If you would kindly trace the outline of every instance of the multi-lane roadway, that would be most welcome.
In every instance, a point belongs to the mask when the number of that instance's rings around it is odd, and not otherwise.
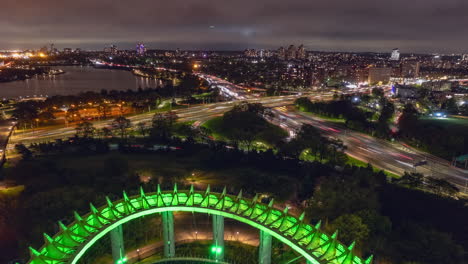
[[[378,167],[400,175],[406,171],[411,172],[418,172],[435,177],[448,180],[464,192],[468,192],[468,171],[451,166],[449,162],[429,154],[411,148],[399,143],[392,143],[382,140],[354,131],[347,129],[342,125],[327,121],[298,111],[293,107],[289,107],[301,94],[275,97],[255,97],[241,87],[228,82],[214,76],[199,74],[212,85],[217,86],[225,96],[235,100],[261,103],[265,106],[273,108],[275,116],[273,121],[289,131],[291,136],[295,136],[293,132],[305,123],[311,124],[322,130],[323,134],[342,140],[347,147],[346,152],[350,156]],[[231,109],[236,101],[223,102],[196,106],[175,110],[181,121],[196,121],[203,122],[220,115]],[[21,142],[25,144],[48,141],[54,139],[72,137],[76,132],[74,127],[63,127],[59,128],[43,128],[16,134],[13,138],[14,143]],[[146,113],[129,117],[133,124],[142,122],[149,123],[155,113]],[[306,94],[312,100],[330,100],[333,94],[315,93]],[[99,121],[94,123],[95,128],[102,128],[109,125],[109,121]],[[415,167],[414,164],[423,161],[428,161],[425,165]]]
[[[452,166],[450,162],[427,153],[419,151],[399,142],[391,142],[384,140],[375,138],[365,134],[348,129],[345,126],[335,122],[325,120],[306,113],[301,112],[293,107],[279,107],[278,111],[283,124],[290,129],[297,129],[303,124],[310,124],[320,129],[324,135],[330,137],[342,140],[347,148],[345,152],[350,156],[365,162],[369,163],[378,168],[383,169],[398,175],[402,175],[405,171],[410,172],[418,172],[428,176],[446,179],[457,186],[463,192],[467,193],[468,175],[468,171]],[[427,164],[419,166],[413,166],[422,161],[427,161]]]
[[[43,142],[56,139],[61,139],[71,137],[77,132],[74,126],[70,126],[68,127],[45,127],[32,130],[28,130],[24,132],[19,131],[14,134],[11,142],[14,144],[20,142],[24,144]],[[235,101],[229,101],[210,104],[193,106],[191,107],[174,110],[177,114],[180,122],[191,121],[199,121],[203,122],[220,115],[231,109],[235,105]],[[245,101],[262,103],[264,105],[268,107],[275,107],[293,104],[294,100],[298,98],[295,94],[290,96],[259,98],[246,99]],[[149,124],[154,116],[154,112],[151,112],[128,117],[131,121],[133,125],[137,124],[141,122]],[[93,122],[94,127],[99,129],[110,125],[111,121],[107,120]]]

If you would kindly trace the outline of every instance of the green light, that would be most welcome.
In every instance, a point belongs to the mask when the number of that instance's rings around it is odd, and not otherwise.
[[[211,252],[216,254],[220,254],[223,250],[222,247],[216,246],[212,246],[211,248]]]
[[[191,212],[218,215],[244,223],[269,234],[287,245],[296,251],[311,263],[316,264],[322,263],[335,264],[371,264],[372,258],[364,260],[353,254],[352,247],[347,247],[339,243],[335,236],[328,236],[321,231],[319,225],[315,226],[303,222],[303,216],[297,218],[275,208],[272,203],[268,205],[257,202],[257,198],[252,200],[243,198],[241,193],[237,196],[227,195],[225,191],[221,193],[212,193],[209,188],[204,192],[195,191],[192,187],[189,191],[178,190],[176,186],[173,191],[161,191],[158,185],[157,192],[147,194],[141,189],[140,194],[129,198],[124,191],[123,199],[118,201],[107,200],[107,204],[99,208],[91,205],[90,213],[83,216],[75,213],[75,221],[68,226],[59,223],[61,231],[53,237],[46,235],[46,243],[39,251],[30,247],[31,258],[27,264],[51,264],[62,263],[77,264],[86,251],[115,228],[121,225],[144,216],[166,212]],[[214,254],[219,254],[223,252],[223,247],[213,246],[210,251]],[[115,263],[122,264],[128,261],[125,257]]]
[[[125,257],[117,261],[117,264],[122,264],[126,262],[127,262],[127,258]]]

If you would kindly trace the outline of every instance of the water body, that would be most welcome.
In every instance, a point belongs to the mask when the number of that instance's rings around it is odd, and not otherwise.
[[[51,67],[64,70],[65,74],[44,77],[40,75],[24,81],[17,81],[5,83],[0,83],[0,98],[10,98],[29,97],[43,96],[62,95],[72,95],[87,91],[93,91],[98,92],[103,89],[110,90],[126,90],[130,89],[135,90],[139,88],[155,88],[161,85],[161,81],[134,76],[130,71],[109,69],[97,69],[93,67],[85,66],[66,66],[62,67]]]

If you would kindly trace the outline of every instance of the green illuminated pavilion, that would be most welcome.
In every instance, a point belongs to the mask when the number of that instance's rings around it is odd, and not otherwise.
[[[175,258],[174,221],[173,212],[192,212],[205,213],[213,215],[213,246],[211,250],[217,260],[222,261],[224,254],[224,216],[247,224],[260,230],[259,263],[264,264],[271,264],[271,241],[273,236],[298,252],[308,263],[319,264],[371,264],[372,256],[365,260],[353,254],[354,243],[347,247],[337,241],[337,232],[330,236],[320,231],[320,223],[314,226],[303,222],[304,214],[297,218],[289,214],[287,208],[283,211],[273,208],[273,200],[267,205],[259,202],[257,195],[252,199],[244,199],[241,191],[238,196],[226,195],[226,189],[221,193],[211,193],[209,185],[206,191],[195,191],[193,187],[185,191],[178,190],[176,185],[172,191],[161,191],[159,185],[156,192],[147,194],[141,188],[139,195],[128,197],[124,191],[123,199],[114,202],[107,198],[107,205],[97,208],[90,203],[90,212],[82,217],[75,211],[75,221],[67,226],[59,222],[60,231],[54,237],[44,234],[45,243],[40,250],[30,249],[31,257],[28,264],[76,264],[89,248],[93,246],[98,240],[109,233],[111,237],[112,251],[114,262],[120,264],[128,261],[125,255],[122,231],[122,224],[143,216],[158,213],[162,214],[164,249],[164,257],[169,258]]]

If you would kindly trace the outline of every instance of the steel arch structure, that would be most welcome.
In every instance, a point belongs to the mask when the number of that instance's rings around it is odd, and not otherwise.
[[[76,264],[89,248],[105,235],[115,228],[134,219],[147,215],[158,213],[180,211],[206,213],[230,218],[245,223],[271,235],[289,246],[305,258],[309,263],[320,264],[371,264],[372,256],[364,260],[352,253],[354,243],[347,247],[337,241],[337,232],[330,236],[320,231],[320,223],[314,226],[303,222],[304,214],[297,218],[287,213],[287,208],[283,211],[273,208],[273,201],[267,205],[259,202],[257,195],[252,199],[246,199],[242,197],[242,191],[236,196],[226,195],[226,189],[221,193],[211,193],[209,185],[206,191],[195,191],[193,187],[186,191],[179,191],[175,185],[173,191],[162,191],[158,185],[157,191],[146,195],[142,188],[139,195],[129,197],[123,191],[123,199],[113,202],[107,197],[107,205],[97,208],[90,203],[90,212],[84,216],[74,213],[75,221],[67,226],[59,222],[60,231],[54,237],[44,234],[45,243],[39,251],[30,247],[31,257],[27,264]]]

